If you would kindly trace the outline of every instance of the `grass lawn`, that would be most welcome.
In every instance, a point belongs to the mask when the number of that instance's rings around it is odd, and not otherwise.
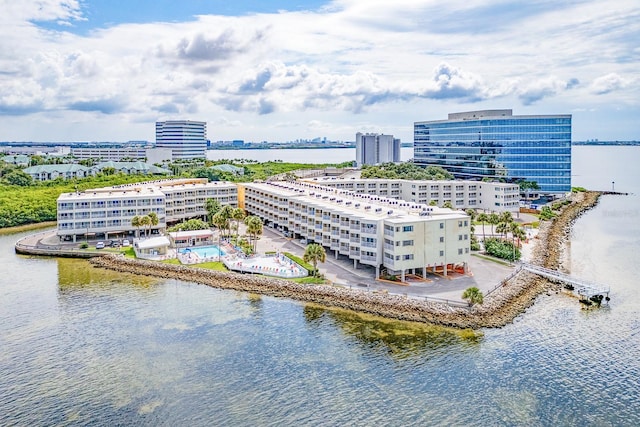
[[[202,263],[193,265],[194,267],[219,271],[228,271],[227,267],[221,262],[204,262],[206,263]]]
[[[130,258],[136,258],[136,256],[133,248],[132,247],[128,247],[128,248],[120,250],[120,251],[125,257]]]
[[[512,266],[513,264],[508,261],[505,261],[498,258],[487,255],[476,253],[472,253],[471,255],[485,260],[490,261],[506,266]]]
[[[57,223],[56,221],[48,221],[50,222],[45,222],[32,224],[28,224],[19,226],[4,228],[0,228],[0,235],[5,235],[12,234],[20,232],[35,230],[46,228],[55,227]]]
[[[304,284],[325,284],[326,280],[325,279],[316,277],[309,276],[307,277],[302,278],[288,279],[297,283]]]

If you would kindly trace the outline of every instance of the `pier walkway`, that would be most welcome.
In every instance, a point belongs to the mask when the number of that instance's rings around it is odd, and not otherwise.
[[[607,286],[571,276],[554,270],[528,263],[522,263],[522,268],[525,270],[552,280],[561,282],[574,288],[571,290],[577,295],[586,299],[596,295],[608,295],[611,289]]]

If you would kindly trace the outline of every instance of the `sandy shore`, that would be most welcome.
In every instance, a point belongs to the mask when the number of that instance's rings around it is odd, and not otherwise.
[[[501,327],[509,323],[533,303],[539,294],[559,291],[561,286],[522,270],[485,298],[484,304],[470,308],[458,308],[443,304],[382,293],[371,293],[328,285],[308,285],[256,275],[249,275],[200,269],[178,265],[155,263],[150,269],[150,261],[127,259],[117,255],[108,255],[89,260],[94,266],[124,272],[190,281],[222,289],[229,289],[291,299],[363,312],[390,318],[428,323],[459,328]],[[555,269],[560,266],[563,248],[573,222],[584,212],[597,204],[600,194],[595,192],[573,194],[573,203],[565,207],[554,221],[542,221],[533,252],[532,263]]]

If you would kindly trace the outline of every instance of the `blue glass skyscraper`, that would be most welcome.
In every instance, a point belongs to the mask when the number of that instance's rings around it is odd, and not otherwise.
[[[571,115],[531,115],[513,116],[511,110],[485,110],[448,114],[448,120],[414,122],[414,163],[424,166],[435,165],[443,167],[460,179],[478,179],[489,178],[508,182],[527,181],[536,181],[542,193],[559,193],[571,191]]]

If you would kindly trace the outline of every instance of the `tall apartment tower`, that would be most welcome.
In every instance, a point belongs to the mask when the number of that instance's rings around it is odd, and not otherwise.
[[[383,163],[396,162],[400,161],[401,146],[400,139],[395,139],[392,135],[376,134],[371,133],[363,134],[359,132],[356,135],[356,162],[357,166],[368,165],[373,165]]]
[[[172,150],[172,159],[188,159],[205,158],[207,145],[206,132],[206,122],[183,120],[167,121],[156,122],[156,148],[167,148]]]
[[[436,165],[443,167],[459,179],[481,180],[485,178],[507,182],[534,181],[538,184],[542,193],[563,193],[571,191],[571,152],[572,118],[571,114],[555,115],[513,115],[510,109],[503,110],[485,110],[449,114],[447,120],[414,122],[414,162],[422,166]]]

